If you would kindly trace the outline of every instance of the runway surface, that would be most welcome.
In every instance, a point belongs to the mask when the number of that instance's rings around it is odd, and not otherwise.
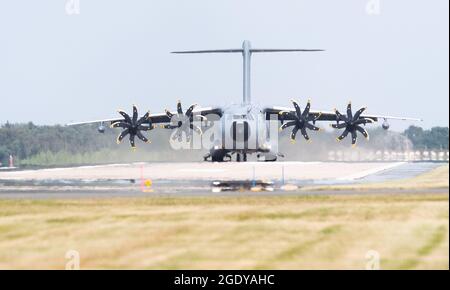
[[[299,187],[314,185],[323,185],[382,182],[414,177],[440,166],[438,163],[351,163],[329,162],[296,162],[250,163],[153,163],[113,164],[109,165],[31,170],[0,171],[0,198],[31,198],[35,199],[58,198],[86,198],[161,196],[169,196],[254,195],[337,194],[350,194],[355,192],[324,192],[310,193],[302,191],[286,191],[281,189],[282,185],[289,184]],[[250,183],[254,180],[265,180],[273,183],[273,191],[256,193],[240,189],[233,192],[212,193],[212,181],[239,181]],[[143,181],[152,181],[151,187],[143,186]],[[395,191],[389,193],[401,193],[401,190]]]
[[[250,162],[248,163],[147,163],[117,164],[97,166],[89,166],[66,168],[62,168],[0,172],[0,180],[8,180],[15,181],[31,180],[44,182],[59,181],[91,181],[110,180],[114,181],[125,180],[137,180],[143,177],[154,180],[195,181],[228,180],[262,179],[276,179],[295,180],[338,180],[345,181],[358,179],[403,165],[405,163],[335,163],[313,162],[293,162],[259,163]]]

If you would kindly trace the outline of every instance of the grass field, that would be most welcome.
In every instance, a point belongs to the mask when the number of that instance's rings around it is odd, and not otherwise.
[[[273,197],[167,197],[58,200],[0,200],[0,269],[65,269],[67,261],[66,253],[71,250],[79,251],[81,269],[142,269],[365,269],[367,264],[374,265],[374,260],[367,260],[367,254],[376,252],[379,256],[381,269],[449,269],[449,223],[448,164],[416,178],[380,184],[371,184],[346,187],[329,187],[316,189],[352,189],[355,193],[370,189],[405,189],[405,194],[382,194],[377,195],[359,194],[326,196],[322,195],[309,195]],[[447,193],[431,194],[426,191],[434,188],[447,188]],[[415,194],[408,194],[408,189],[415,189]],[[418,195],[417,189],[424,191]]]
[[[0,269],[18,268],[22,269],[39,268],[64,269],[67,262],[65,255],[68,250],[77,250],[80,254],[82,270],[90,268],[201,269],[364,269],[367,263],[366,254],[371,250],[379,252],[382,269],[449,269],[449,194],[428,195],[406,195],[265,197],[226,197],[106,199],[61,201],[55,200],[0,200]]]

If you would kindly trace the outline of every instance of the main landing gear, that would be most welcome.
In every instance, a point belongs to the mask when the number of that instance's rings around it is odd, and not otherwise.
[[[236,156],[236,162],[247,162],[248,158],[247,159],[247,154],[245,153],[237,153]]]

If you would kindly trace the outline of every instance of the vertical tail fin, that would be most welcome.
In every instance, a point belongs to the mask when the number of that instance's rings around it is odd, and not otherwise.
[[[251,42],[247,40],[243,42],[242,49],[232,49],[210,50],[205,50],[183,51],[176,51],[171,53],[178,54],[195,54],[218,53],[242,53],[243,57],[243,103],[247,104],[251,103],[251,55],[254,53],[263,53],[286,52],[320,52],[325,51],[320,49],[252,49]]]

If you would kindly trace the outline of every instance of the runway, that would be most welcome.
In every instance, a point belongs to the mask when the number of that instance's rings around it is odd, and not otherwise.
[[[211,182],[266,180],[273,183],[273,191],[256,193],[246,190],[236,190],[236,192],[222,192],[220,195],[282,195],[309,194],[295,190],[287,191],[281,189],[284,184],[294,185],[298,188],[315,185],[327,185],[378,182],[383,182],[414,177],[438,167],[439,163],[406,163],[402,162],[360,163],[325,162],[293,162],[259,163],[244,163],[146,163],[118,164],[47,169],[6,171],[0,172],[0,198],[31,198],[36,199],[59,198],[87,198],[161,196],[200,196],[219,195],[212,192]],[[310,194],[350,194],[355,192],[323,192]],[[151,180],[151,187],[143,187],[143,182]],[[401,190],[391,192],[401,193]]]
[[[125,180],[137,180],[143,177],[148,179],[170,181],[200,181],[223,180],[243,180],[260,179],[264,180],[283,179],[287,181],[312,180],[334,180],[349,181],[363,178],[369,175],[374,174],[403,165],[401,162],[391,163],[343,163],[305,162],[283,162],[271,163],[249,162],[247,163],[146,163],[118,164],[49,169],[0,172],[0,180],[20,181],[29,180],[48,182],[61,180],[68,181],[83,181],[106,180],[114,181]]]

